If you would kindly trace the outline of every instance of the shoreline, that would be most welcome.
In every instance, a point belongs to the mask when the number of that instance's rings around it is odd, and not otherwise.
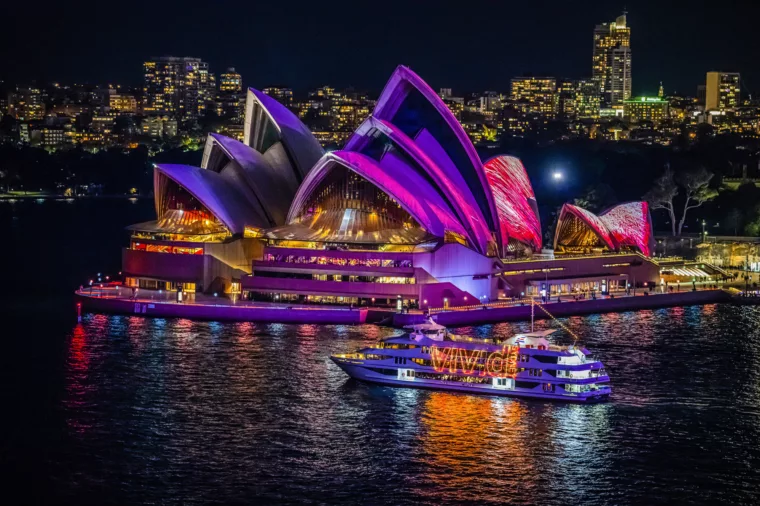
[[[140,200],[147,199],[152,199],[153,195],[109,195],[75,196],[66,196],[54,194],[48,194],[44,195],[40,194],[34,195],[24,195],[0,194],[0,201],[5,200],[37,200],[41,199],[48,200],[61,200],[65,201],[70,200],[108,200],[123,199],[127,200],[134,199]]]
[[[277,305],[246,305],[199,303],[181,303],[122,297],[96,297],[78,289],[75,293],[76,300],[85,312],[125,314],[164,318],[184,318],[198,320],[246,321],[265,323],[334,324],[354,325],[380,323],[388,319],[388,323],[397,328],[426,321],[427,315],[420,313],[397,313],[376,308],[358,308],[319,306]],[[567,317],[616,312],[659,309],[669,307],[711,304],[731,301],[731,293],[722,289],[649,295],[549,303],[545,305],[554,317]],[[432,317],[439,324],[450,327],[487,324],[511,321],[525,321],[531,319],[531,305],[522,306],[492,307],[485,309],[453,310],[436,313]],[[548,315],[539,308],[535,308],[535,319],[549,319]]]

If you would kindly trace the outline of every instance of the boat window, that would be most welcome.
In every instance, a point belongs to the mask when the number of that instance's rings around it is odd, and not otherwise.
[[[538,361],[542,363],[547,363],[556,364],[558,361],[558,357],[554,356],[534,355],[533,354],[533,358]]]

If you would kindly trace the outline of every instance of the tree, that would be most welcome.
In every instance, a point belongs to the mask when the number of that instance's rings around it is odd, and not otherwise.
[[[682,230],[688,211],[701,206],[706,202],[714,199],[718,195],[717,191],[708,186],[714,174],[703,167],[699,167],[698,169],[679,173],[676,179],[677,183],[685,190],[685,199],[682,216],[678,226],[678,235],[682,235]]]
[[[714,175],[702,166],[675,174],[668,164],[664,173],[656,179],[654,185],[643,197],[650,205],[653,210],[663,209],[668,211],[670,219],[672,233],[673,237],[681,235],[688,211],[698,207],[716,197],[718,192],[708,186]],[[682,214],[676,229],[676,198],[679,194],[679,189],[683,190],[684,197]]]
[[[726,216],[725,223],[726,221],[726,226],[729,230],[733,230],[733,234],[735,237],[738,233],[738,230],[741,226],[743,218],[743,213],[737,208],[732,208]]]
[[[598,183],[587,188],[585,194],[578,198],[574,199],[573,204],[598,214],[601,211],[615,204],[617,200],[615,193],[611,186],[605,183]]]
[[[672,236],[676,237],[676,222],[674,202],[675,198],[678,194],[678,186],[675,180],[674,173],[668,164],[665,171],[660,177],[656,179],[652,188],[642,198],[648,202],[652,210],[663,209],[668,211],[672,230]]]
[[[760,204],[756,204],[749,213],[749,217],[745,225],[744,230],[744,235],[755,237],[760,236]]]

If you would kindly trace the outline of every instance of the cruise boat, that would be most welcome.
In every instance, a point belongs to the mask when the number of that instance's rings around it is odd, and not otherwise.
[[[352,378],[383,385],[448,390],[482,394],[588,403],[608,400],[611,393],[609,378],[601,362],[594,360],[587,349],[576,345],[558,346],[550,344],[546,338],[556,330],[545,330],[518,334],[502,342],[456,335],[450,333],[431,319],[427,323],[406,327],[412,330],[404,335],[383,340],[376,345],[353,353],[333,355],[331,359]]]

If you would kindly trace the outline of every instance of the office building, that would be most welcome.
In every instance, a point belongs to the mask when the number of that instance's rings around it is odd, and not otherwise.
[[[613,22],[596,25],[594,32],[594,43],[592,63],[592,78],[597,82],[602,99],[604,107],[620,106],[631,94],[631,52],[630,43],[631,29],[627,25],[626,15],[622,14]]]
[[[669,102],[659,97],[638,97],[624,101],[624,118],[634,123],[638,123],[644,121],[649,121],[657,125],[669,117]]]
[[[559,117],[565,119],[594,119],[599,118],[600,110],[600,98],[598,88],[596,82],[591,79],[584,79],[576,80],[562,79],[558,81],[557,90],[555,97],[555,109]]]
[[[575,117],[578,119],[597,119],[600,115],[601,98],[597,82],[592,79],[575,80]]]
[[[740,85],[741,81],[739,73],[719,72],[714,71],[707,73],[706,79],[705,98],[705,111],[722,111],[735,108],[740,105]]]

